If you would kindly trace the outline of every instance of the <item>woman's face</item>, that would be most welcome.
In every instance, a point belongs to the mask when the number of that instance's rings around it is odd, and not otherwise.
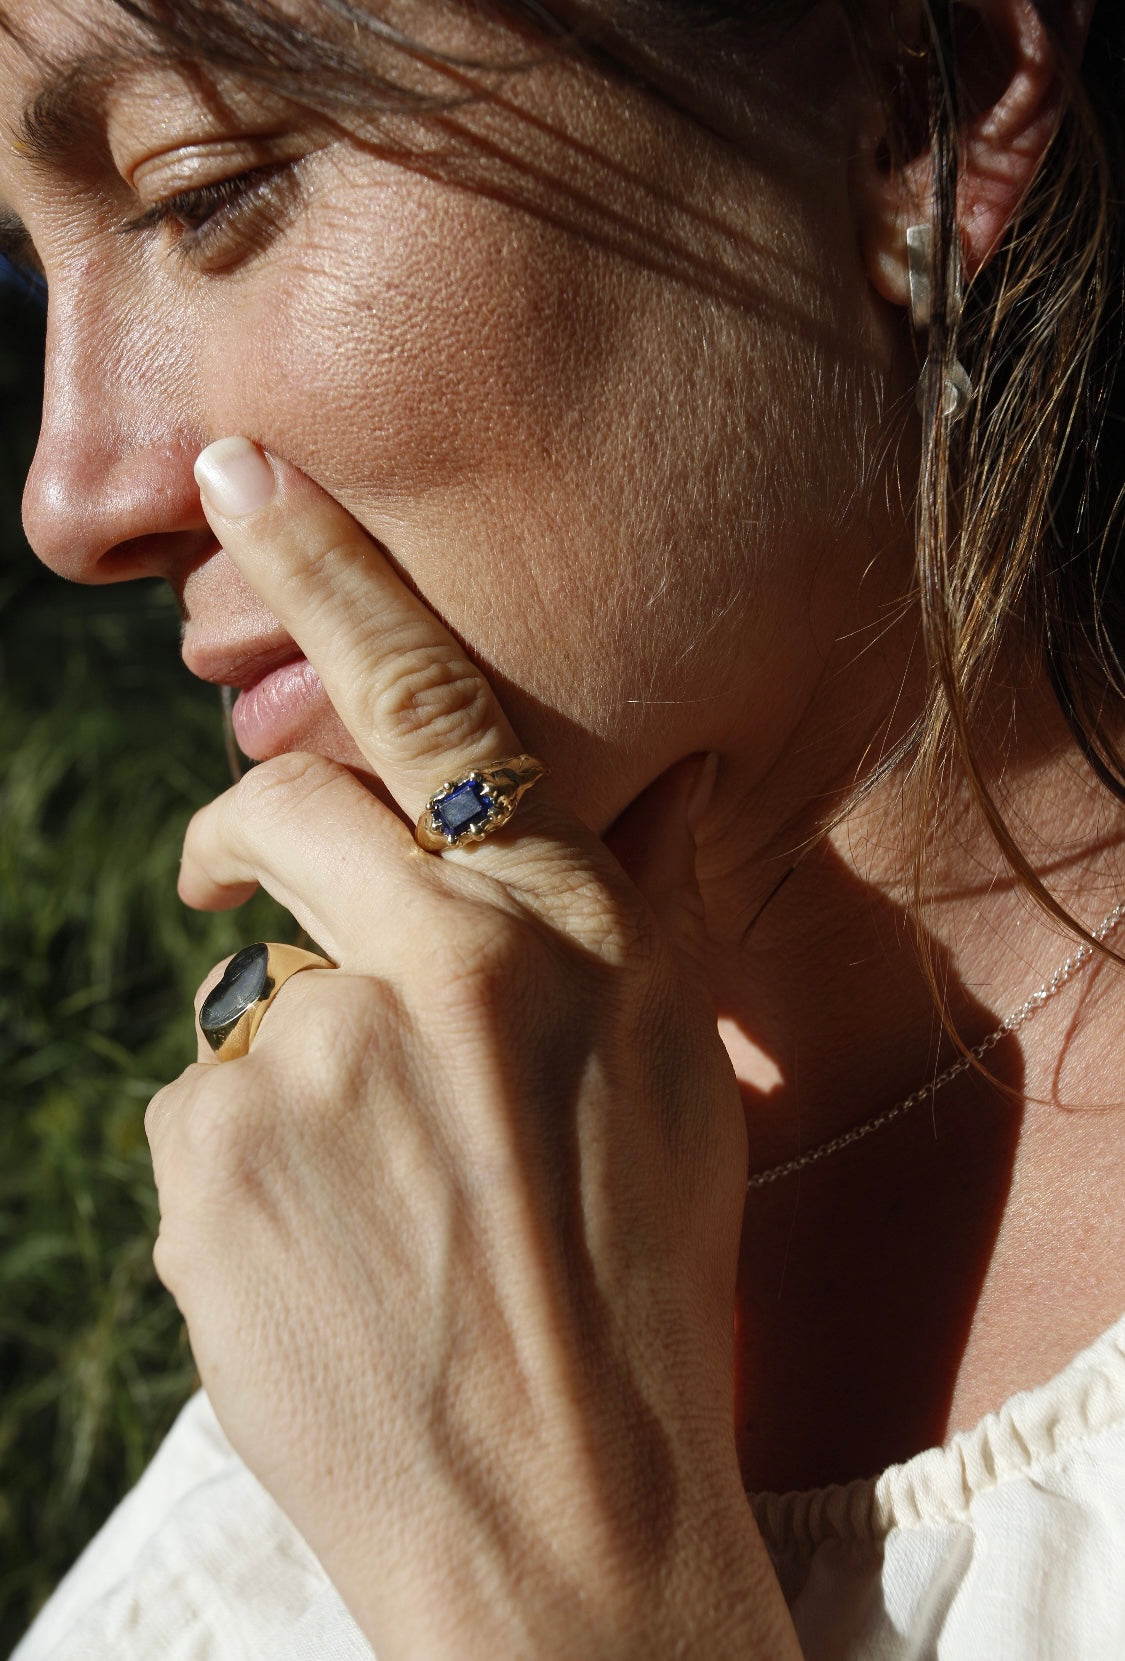
[[[240,739],[255,758],[300,747],[355,763],[359,757],[312,677],[277,670],[296,650],[211,538],[191,475],[194,456],[215,437],[242,432],[304,469],[363,524],[487,670],[525,747],[545,756],[573,805],[599,829],[677,758],[704,748],[739,756],[749,783],[777,769],[816,709],[830,707],[842,751],[815,764],[830,773],[865,735],[849,729],[849,704],[873,698],[864,670],[840,677],[901,582],[901,562],[863,506],[863,440],[891,363],[890,331],[867,287],[858,254],[846,166],[855,104],[819,65],[845,61],[828,23],[764,61],[745,145],[729,146],[655,100],[561,60],[485,82],[493,95],[426,118],[401,114],[338,126],[242,82],[147,63],[109,0],[19,0],[5,9],[34,49],[2,38],[0,200],[24,225],[51,289],[43,430],[25,498],[25,527],[38,554],[66,576],[97,582],[160,573],[181,598],[187,666],[206,679],[260,690],[242,701]],[[522,45],[446,5],[393,7],[394,17],[433,45],[503,59]],[[462,86],[389,51],[377,67],[447,94]],[[119,37],[124,48],[110,75],[67,67]],[[28,134],[19,115],[39,98],[39,125]]]

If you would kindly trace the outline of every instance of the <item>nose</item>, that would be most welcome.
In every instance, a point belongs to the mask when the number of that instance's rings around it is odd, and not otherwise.
[[[48,327],[42,426],[23,498],[24,527],[31,546],[43,562],[68,579],[95,584],[156,575],[172,580],[214,548],[191,467],[204,441],[174,414],[186,405],[185,388],[170,386],[167,360],[152,349],[129,360],[118,335],[111,353],[105,331],[76,307],[56,308],[53,295]]]

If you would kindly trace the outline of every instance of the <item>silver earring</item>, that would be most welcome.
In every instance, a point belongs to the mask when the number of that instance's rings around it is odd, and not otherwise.
[[[932,292],[933,242],[931,225],[919,224],[907,228],[906,235],[911,323],[918,334],[928,333],[932,319]],[[957,359],[945,371],[941,409],[942,415],[954,421],[963,416],[974,395],[972,382],[965,368]],[[952,310],[959,316],[962,300],[960,262],[956,246],[951,254],[948,287]],[[924,410],[931,363],[927,356],[919,381],[917,399],[919,410]]]

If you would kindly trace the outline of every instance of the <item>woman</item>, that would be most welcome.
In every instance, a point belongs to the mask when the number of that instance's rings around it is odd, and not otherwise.
[[[181,598],[188,667],[234,688],[237,740],[260,765],[189,827],[179,889],[190,906],[233,907],[264,883],[326,954],[295,964],[267,945],[207,986],[199,1064],[155,1098],[147,1119],[162,1210],[156,1266],[185,1313],[204,1385],[146,1476],[37,1622],[19,1658],[170,1655],[1111,1657],[1125,1645],[1125,1167],[1117,1065],[1125,1005],[1110,945],[1125,896],[1112,444],[1122,274],[1113,104],[1124,78],[1120,18],[1106,0],[969,0],[968,5],[720,4],[131,4],[5,0],[1,186],[15,257],[41,265],[51,296],[45,417],[24,508],[30,542],[61,574],[93,583],[161,574]]]

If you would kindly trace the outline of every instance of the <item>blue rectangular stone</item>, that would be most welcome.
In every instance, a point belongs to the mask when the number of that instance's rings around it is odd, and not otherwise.
[[[455,835],[468,823],[482,816],[488,810],[481,785],[469,781],[460,785],[447,796],[435,802],[435,811],[446,834]]]

